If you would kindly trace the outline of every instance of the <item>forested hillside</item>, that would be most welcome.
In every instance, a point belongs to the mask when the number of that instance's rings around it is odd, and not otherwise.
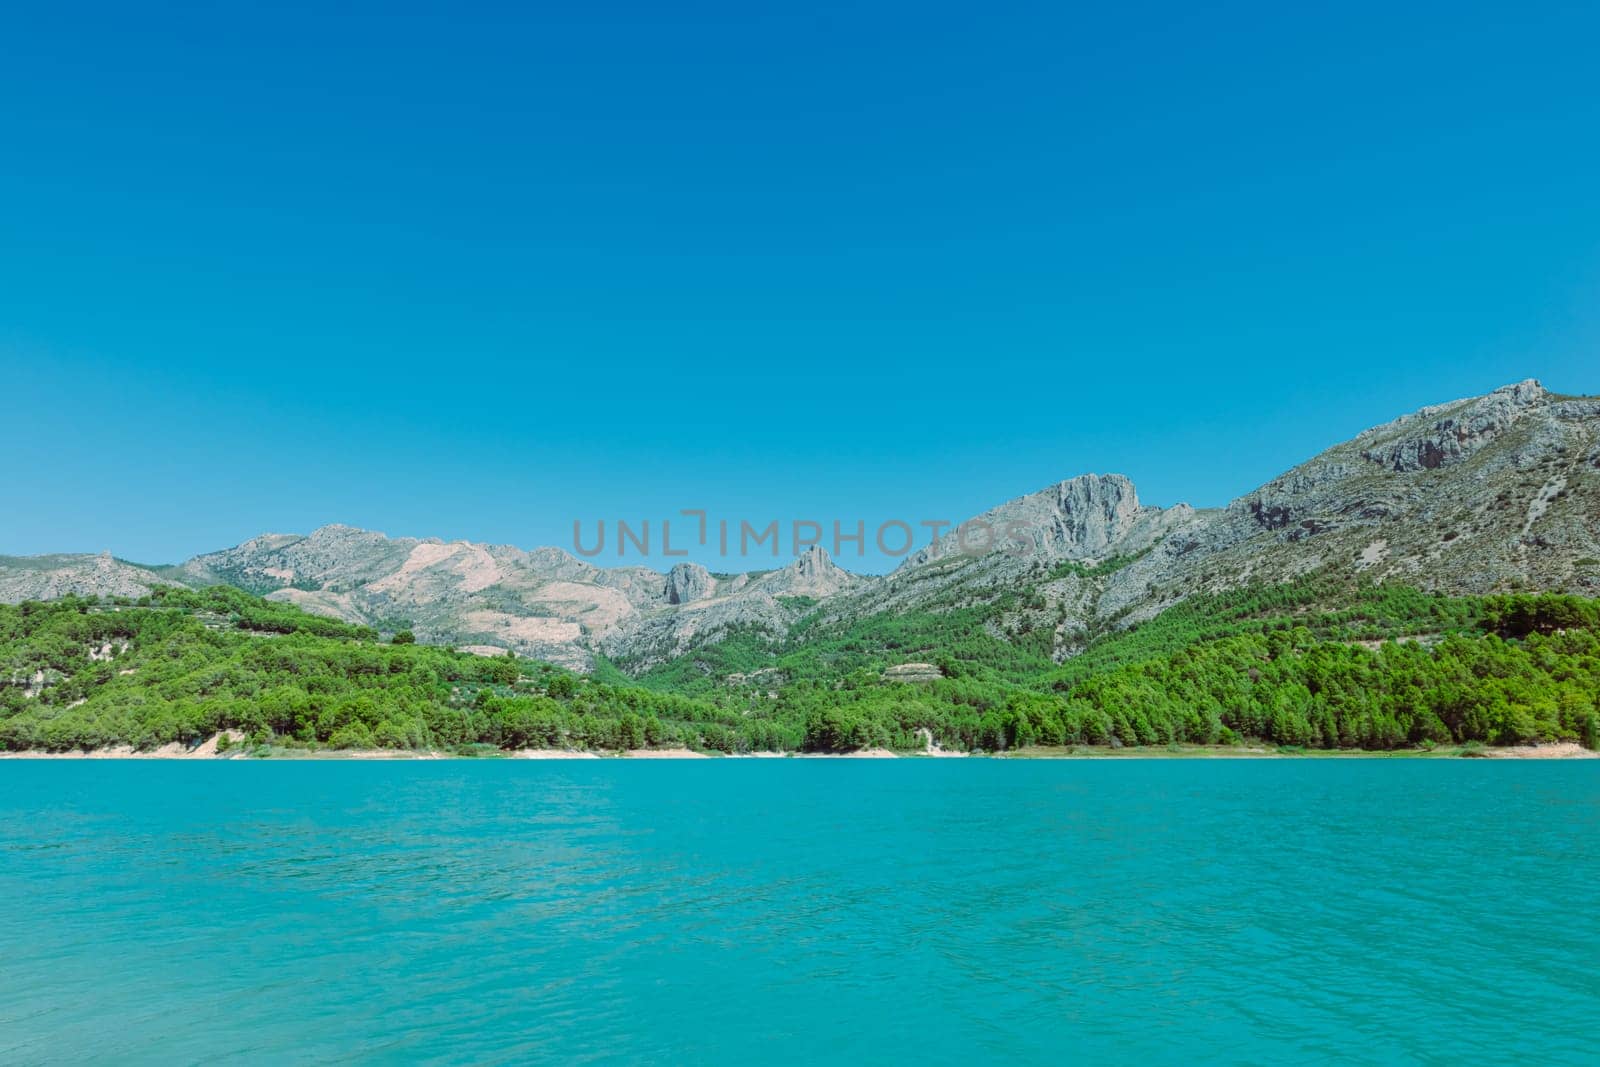
[[[1287,747],[1387,749],[1470,742],[1498,745],[1567,740],[1600,747],[1600,610],[1593,600],[1561,595],[1449,597],[1325,577],[1189,600],[1138,628],[1102,634],[1080,656],[1058,665],[1049,660],[1047,643],[1024,633],[996,637],[989,625],[1008,605],[869,617],[834,629],[803,623],[783,640],[752,631],[647,674],[638,684],[604,667],[591,677],[511,656],[488,658],[412,643],[404,632],[383,643],[374,631],[306,614],[231,588],[159,589],[137,600],[80,598],[0,607],[0,748],[57,750],[195,742],[222,731],[237,731],[253,745],[470,751],[532,747],[615,749],[683,745],[709,751],[919,749],[926,734],[946,748],[997,751],[1035,745],[1145,746],[1260,742]],[[892,668],[926,663],[906,681]]]
[[[477,745],[512,747],[551,745],[609,748],[686,744],[702,747],[730,747],[739,716],[709,704],[636,688],[621,690],[547,665],[508,657],[486,658],[413,643],[405,633],[386,645],[369,629],[327,620],[220,585],[200,591],[160,589],[138,600],[99,601],[81,598],[0,607],[0,682],[0,748],[60,750],[127,744],[144,749],[175,741],[192,743],[225,729],[243,732],[252,742],[341,748],[462,749]]]

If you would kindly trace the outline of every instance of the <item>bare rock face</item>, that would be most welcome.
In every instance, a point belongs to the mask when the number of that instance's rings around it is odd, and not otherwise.
[[[964,537],[956,531],[911,556],[882,582],[845,590],[824,604],[824,611],[841,622],[880,611],[940,610],[983,605],[1006,593],[1030,590],[1033,607],[1021,610],[1008,624],[1057,627],[1063,647],[1094,618],[1105,579],[1089,572],[1143,555],[1195,522],[1199,513],[1184,503],[1165,509],[1141,503],[1132,481],[1120,474],[1089,474],[1075,477],[1013,500],[966,521],[967,528],[994,529],[999,550],[975,553],[968,551],[985,540],[981,532]]]
[[[819,546],[810,546],[790,565],[757,579],[754,584],[765,594],[771,596],[803,596],[817,598],[829,597],[859,582],[859,577],[838,567],[824,549]]]
[[[668,605],[683,605],[705,599],[712,595],[716,582],[708,570],[699,564],[681,563],[674,566],[667,575],[665,596]]]
[[[874,587],[876,580],[851,573],[837,566],[820,546],[811,546],[786,567],[771,572],[740,575],[716,582],[715,594],[682,604],[678,610],[644,611],[600,637],[599,650],[631,670],[640,670],[671,659],[696,646],[713,643],[736,631],[757,630],[780,638],[797,619],[844,591]],[[680,565],[673,571],[694,565]]]
[[[965,521],[935,543],[909,556],[900,569],[914,568],[937,560],[966,555],[981,555],[991,542],[1001,548],[1013,547],[1031,556],[1055,559],[1085,559],[1100,556],[1144,530],[1160,524],[1163,509],[1142,507],[1133,483],[1121,474],[1084,474],[1013,500]]]
[[[1510,429],[1520,418],[1544,405],[1550,396],[1539,383],[1532,379],[1499,389],[1487,396],[1421,411],[1361,435],[1356,442],[1372,439],[1360,454],[1363,458],[1400,473],[1434,469],[1463,460]]]
[[[1052,511],[1044,515],[1045,543],[1066,550],[1061,554],[1093,556],[1100,554],[1123,538],[1140,518],[1142,511],[1134,484],[1123,475],[1086,475],[1064,481],[1046,493],[1054,497]]]

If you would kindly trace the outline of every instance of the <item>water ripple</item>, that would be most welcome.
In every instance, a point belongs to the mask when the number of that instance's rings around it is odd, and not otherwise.
[[[1591,1062],[1600,1004],[1600,774],[1589,764],[1312,760],[1264,762],[825,762],[349,764],[7,764],[0,771],[0,1059],[9,1062],[695,1062],[930,1061],[1240,1062]]]

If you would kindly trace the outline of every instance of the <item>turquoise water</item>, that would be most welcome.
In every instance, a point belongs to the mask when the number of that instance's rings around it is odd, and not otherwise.
[[[0,1062],[68,1061],[807,1062],[821,1061],[1238,1062],[1596,1062],[1600,1024],[1600,764],[1468,761],[794,761],[0,763]]]

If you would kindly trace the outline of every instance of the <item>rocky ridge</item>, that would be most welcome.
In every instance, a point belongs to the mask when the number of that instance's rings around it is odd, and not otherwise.
[[[269,534],[173,567],[150,568],[100,556],[0,557],[0,600],[47,599],[71,593],[137,597],[156,584],[229,584],[312,611],[385,629],[412,628],[421,641],[503,649],[586,670],[598,652],[638,671],[750,627],[781,637],[802,616],[840,623],[872,613],[946,609],[993,602],[1001,591],[1024,592],[1020,605],[989,623],[997,637],[1024,628],[1051,627],[1057,658],[1068,657],[1098,630],[1141,622],[1187,596],[1332,569],[1449,592],[1556,589],[1600,595],[1600,398],[1556,396],[1531,379],[1482,396],[1424,408],[1338,444],[1219,509],[1146,506],[1122,475],[1081,475],[1004,503],[977,518],[995,532],[996,551],[964,553],[986,542],[980,526],[948,534],[882,578],[853,575],[814,547],[780,570],[724,575],[684,562],[664,574],[644,567],[599,568],[558,549],[400,538],[334,524],[305,535]]]

